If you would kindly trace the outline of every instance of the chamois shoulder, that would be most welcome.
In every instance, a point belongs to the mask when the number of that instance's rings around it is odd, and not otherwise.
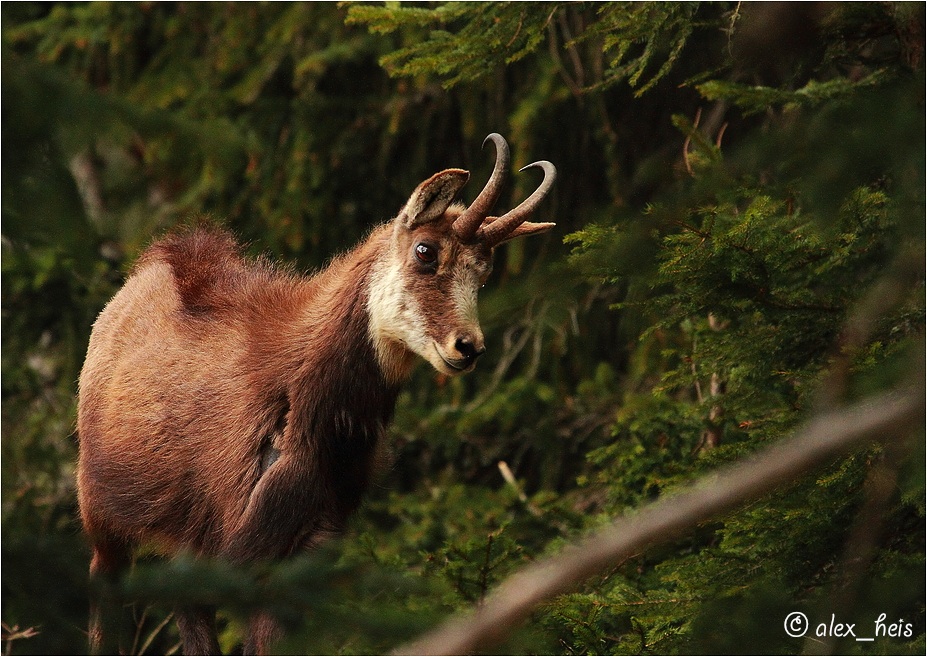
[[[200,315],[218,312],[235,304],[241,293],[255,285],[268,284],[273,280],[287,277],[275,270],[266,260],[246,261],[242,255],[240,244],[231,233],[221,227],[210,226],[193,228],[182,228],[169,233],[155,242],[143,253],[136,266],[136,271],[156,262],[168,264],[172,271],[174,284],[184,311],[192,315]]]

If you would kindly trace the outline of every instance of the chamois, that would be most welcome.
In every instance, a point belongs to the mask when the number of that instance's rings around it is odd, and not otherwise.
[[[418,354],[445,376],[471,371],[485,348],[476,310],[477,291],[491,273],[493,247],[513,238],[547,231],[555,224],[526,222],[550,189],[557,171],[547,160],[528,165],[544,170],[543,182],[523,203],[499,217],[489,216],[509,169],[507,141],[493,132],[496,162],[488,182],[468,209],[453,200],[470,175],[462,169],[441,170],[418,186],[395,218],[373,230],[366,240],[310,278],[279,270],[264,260],[244,260],[232,235],[219,228],[181,229],[153,243],[140,257],[126,283],[95,320],[79,382],[78,407],[79,462],[77,480],[81,520],[92,545],[91,578],[114,578],[130,564],[133,551],[141,542],[169,555],[182,551],[238,564],[286,557],[340,530],[358,505],[372,475],[377,447],[393,414],[400,384],[408,377]],[[185,606],[175,611],[185,654],[218,654],[214,608]],[[257,613],[250,620],[244,652],[263,654],[280,631],[269,614]],[[99,651],[104,634],[99,601],[91,604],[90,647]]]

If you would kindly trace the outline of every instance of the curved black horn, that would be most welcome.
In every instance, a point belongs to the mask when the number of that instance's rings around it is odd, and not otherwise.
[[[483,148],[489,140],[494,143],[496,154],[496,162],[492,173],[484,188],[473,202],[454,222],[453,229],[464,241],[472,239],[497,200],[506,177],[510,159],[509,148],[505,139],[499,133],[491,133],[484,139]]]
[[[519,205],[497,219],[484,226],[480,234],[480,239],[492,246],[501,242],[520,225],[525,222],[529,215],[533,212],[548,193],[556,178],[556,169],[553,164],[548,161],[538,161],[523,167],[520,171],[535,167],[540,168],[544,171],[544,177],[539,187],[526,199]]]

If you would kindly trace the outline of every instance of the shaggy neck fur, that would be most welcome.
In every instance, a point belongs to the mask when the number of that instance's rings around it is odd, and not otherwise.
[[[388,243],[388,234],[379,228],[364,244],[334,261],[311,282],[303,307],[303,331],[311,335],[300,358],[298,381],[289,394],[291,406],[289,416],[295,434],[316,442],[319,457],[328,465],[321,470],[329,473],[328,483],[339,505],[334,522],[338,523],[356,508],[376,466],[377,445],[392,417],[400,383],[407,377],[413,362],[413,355],[401,345],[379,336],[373,328],[369,311],[370,283],[378,258]]]

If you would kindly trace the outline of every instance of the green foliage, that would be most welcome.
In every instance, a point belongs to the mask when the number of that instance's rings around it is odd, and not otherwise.
[[[222,649],[237,650],[249,611],[268,605],[290,628],[280,652],[334,654],[386,652],[454,612],[472,607],[517,567],[555,551],[581,533],[780,439],[822,407],[899,387],[923,359],[924,301],[923,4],[850,2],[783,11],[774,3],[400,3],[368,4],[3,3],[3,19],[3,609],[7,652],[71,653],[84,651],[87,550],[79,537],[74,496],[74,392],[90,326],[140,249],[160,230],[204,213],[220,217],[258,249],[314,268],[393,214],[416,184],[439,168],[463,165],[484,181],[491,165],[478,146],[488,131],[508,136],[517,167],[543,156],[561,173],[537,220],[558,222],[556,232],[499,248],[494,276],[480,302],[489,351],[474,376],[450,380],[420,367],[402,393],[390,437],[395,457],[344,537],[293,561],[234,569],[227,564],[141,555],[133,572],[110,591],[118,601],[138,600],[125,632],[131,652],[166,654],[178,645],[169,610],[178,601],[221,604]],[[514,654],[732,653],[791,654],[805,649],[781,628],[791,610],[826,619],[838,605],[862,628],[881,614],[913,622],[913,637],[879,639],[875,652],[922,653],[924,648],[924,444],[921,436],[898,448],[873,445],[674,541],[634,556],[535,611],[530,624],[497,650]],[[898,484],[879,512],[881,534],[861,575],[841,589],[872,479],[887,468]],[[534,188],[531,175],[517,175],[498,205],[510,207]],[[837,643],[837,651],[860,652],[859,644]]]
[[[756,177],[753,153],[771,153],[767,145],[749,144],[743,160],[724,158],[722,150],[699,134],[695,125],[681,117],[676,122],[701,157],[692,184],[665,203],[649,207],[655,266],[637,274],[608,257],[634,248],[643,240],[636,226],[592,226],[570,238],[577,245],[571,258],[578,268],[605,281],[629,281],[629,295],[615,307],[647,317],[630,383],[612,429],[616,441],[589,453],[599,471],[586,484],[607,491],[607,508],[617,513],[663,493],[700,471],[743,454],[781,435],[813,410],[834,360],[846,358],[859,382],[875,375],[883,385],[896,385],[905,371],[893,355],[911,352],[923,335],[905,319],[912,310],[923,320],[923,286],[918,282],[903,291],[903,303],[894,305],[866,344],[840,354],[834,351],[867,290],[886,277],[886,269],[910,248],[922,253],[922,230],[911,225],[902,208],[908,191],[869,168],[870,184],[850,189],[837,204],[816,194],[820,178],[796,181],[797,162]],[[574,649],[581,652],[619,654],[642,651],[739,653],[748,635],[759,652],[782,655],[802,648],[770,624],[795,609],[832,610],[832,577],[862,495],[864,477],[877,456],[861,454],[835,465],[823,475],[747,508],[665,554],[640,558],[588,592],[565,600]],[[840,78],[792,91],[775,88],[753,89],[723,81],[697,85],[707,99],[725,98],[752,112],[778,105],[813,143],[831,142],[846,124],[820,121],[853,105],[852,124],[864,130],[860,117],[869,117],[869,86],[893,93],[876,72],[856,83]],[[898,500],[885,530],[899,541],[876,560],[866,582],[878,581],[877,571],[894,561],[923,561],[920,538],[909,543],[908,522],[923,523],[922,506]],[[886,162],[884,147],[871,149],[901,179],[919,161],[902,146]],[[766,124],[765,144],[781,143],[796,130],[774,119]],[[916,651],[921,638],[891,644],[900,652]],[[907,115],[911,94],[895,108],[891,121]],[[898,601],[879,597],[860,604],[868,609]],[[923,591],[909,594],[908,616],[923,597]],[[842,173],[855,165],[844,158],[831,158]],[[584,632],[576,619],[591,617],[595,620]],[[842,186],[860,174],[837,175]],[[859,611],[860,626],[876,619]]]
[[[440,75],[448,86],[477,81],[502,67],[536,54],[542,43],[548,40],[552,56],[559,62],[557,39],[564,38],[563,45],[575,62],[579,57],[578,48],[587,46],[596,59],[596,81],[588,88],[597,89],[623,82],[637,89],[639,95],[652,88],[673,68],[694,31],[712,24],[697,18],[701,3],[592,3],[577,7],[568,3],[460,3],[439,4],[433,8],[400,7],[398,3],[388,3],[384,6],[352,5],[348,13],[348,23],[366,24],[372,32],[387,34],[401,31],[418,36],[413,42],[383,57],[380,62],[394,75]],[[655,72],[651,70],[656,58],[660,65]],[[563,29],[560,37],[556,34],[555,25]]]
[[[432,27],[448,27],[459,23],[458,30],[432,29],[427,32],[427,37],[383,57],[380,61],[386,69],[398,75],[438,74],[447,78],[447,86],[477,80],[493,70],[520,60],[537,49],[544,37],[543,30],[557,6],[537,3],[447,3],[432,9],[353,5],[349,10],[348,23],[367,24],[372,32],[391,33],[401,29],[423,30]]]
[[[632,87],[638,88],[635,95],[642,94],[655,86],[673,68],[695,29],[707,27],[708,23],[699,21],[700,3],[630,3],[605,3],[598,11],[598,19],[586,38],[601,41],[601,47],[606,59],[606,70],[601,84],[607,85],[626,81]],[[662,60],[657,71],[648,72],[656,55]]]
[[[780,107],[787,111],[793,111],[806,107],[813,107],[832,100],[844,97],[855,90],[878,85],[882,75],[880,71],[871,74],[860,80],[855,81],[844,78],[836,78],[822,82],[810,81],[803,87],[794,91],[762,86],[751,86],[729,82],[714,80],[697,85],[700,94],[707,100],[727,99],[744,110],[747,115],[765,112],[772,107]]]

